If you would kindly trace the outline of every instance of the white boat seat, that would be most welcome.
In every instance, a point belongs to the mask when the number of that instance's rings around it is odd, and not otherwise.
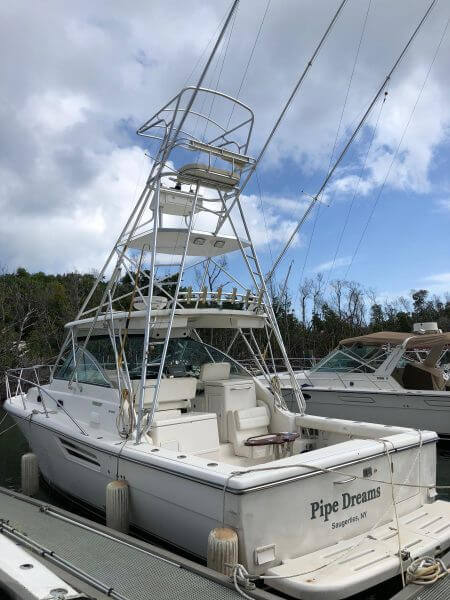
[[[193,377],[177,377],[173,378],[162,378],[158,398],[158,411],[178,409],[186,409],[190,407],[191,400],[195,398],[197,383],[197,379]],[[147,408],[151,407],[154,395],[154,387],[146,387],[144,398],[144,407]],[[146,386],[156,386],[156,379],[146,380]],[[139,382],[137,380],[132,382],[135,390],[138,388]]]
[[[199,379],[204,382],[216,381],[221,380],[229,379],[230,374],[231,364],[227,362],[218,362],[214,363],[205,363],[201,366],[199,375]]]
[[[231,366],[230,363],[224,362],[218,363],[205,363],[200,367],[200,371],[197,386],[197,391],[204,391],[204,383],[215,381],[224,380],[229,379]]]
[[[154,310],[160,310],[166,308],[168,302],[168,298],[163,296],[153,295],[152,300],[151,308]],[[143,296],[145,303],[139,296],[133,303],[133,307],[134,305],[135,310],[146,310],[148,305],[148,296]]]
[[[185,165],[178,170],[177,178],[179,183],[188,183],[197,182],[202,185],[208,186],[208,185],[223,189],[230,189],[236,186],[239,182],[240,178],[240,174],[235,171],[231,171],[208,165],[201,163],[191,163]]]
[[[273,446],[244,446],[247,439],[251,437],[267,434],[269,432],[270,416],[268,410],[265,406],[256,406],[254,407],[228,412],[228,431],[229,441],[233,444],[235,455],[250,458],[263,458],[273,456]]]

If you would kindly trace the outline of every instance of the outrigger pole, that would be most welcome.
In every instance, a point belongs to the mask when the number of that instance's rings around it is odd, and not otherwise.
[[[237,194],[226,212],[218,222],[215,233],[217,234],[233,208],[244,189],[247,185],[266,152],[269,145],[279,126],[310,69],[321,48],[337,20],[339,15],[346,4],[347,0],[342,1],[309,60],[306,65],[292,92],[283,108],[274,125],[259,154],[254,163],[247,173],[246,177],[241,185]]]
[[[318,200],[334,173],[336,169],[346,154],[358,133],[362,127],[375,104],[381,95],[391,77],[405,55],[417,34],[426,20],[437,1],[433,0],[413,32],[408,41],[381,85],[350,138],[325,178],[317,193],[313,197],[308,207],[293,231],[290,236],[283,249],[278,256],[266,277],[266,282],[270,281],[276,269],[288,250],[293,240]]]

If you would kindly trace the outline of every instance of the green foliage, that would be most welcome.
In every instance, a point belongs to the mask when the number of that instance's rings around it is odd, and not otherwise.
[[[410,299],[401,298],[380,304],[356,282],[337,280],[330,282],[326,290],[322,277],[318,276],[315,280],[305,280],[299,291],[300,316],[293,310],[294,302],[285,289],[272,287],[273,305],[281,334],[289,357],[320,357],[326,354],[344,338],[379,330],[412,331],[413,322],[436,321],[443,331],[450,330],[450,301],[448,295],[443,299],[432,295],[426,290],[412,290]],[[0,384],[4,369],[49,361],[57,354],[64,337],[64,324],[74,319],[95,281],[96,274],[67,273],[60,275],[48,275],[42,272],[32,273],[20,267],[15,273],[0,272]],[[236,332],[226,329],[199,331],[204,340],[225,351]],[[135,285],[135,276],[125,273],[115,291],[115,297],[131,293]],[[244,341],[238,337],[229,353],[237,359],[248,358],[248,349]],[[265,340],[265,330],[256,330],[254,334],[267,359],[270,351]],[[101,281],[88,307],[94,307],[100,303],[106,284]],[[176,275],[166,277],[164,289],[171,295],[175,291]],[[114,303],[114,309],[129,310],[131,299],[130,295]],[[273,335],[271,341],[273,355],[277,358],[281,355]],[[217,275],[214,271],[208,275],[214,284]],[[141,276],[138,282],[139,286],[145,285],[147,280]],[[164,295],[156,285],[153,294]],[[217,306],[213,301],[200,307]],[[240,308],[236,303],[228,308]]]
[[[71,273],[60,275],[48,275],[41,272],[31,274],[19,267],[15,273],[0,273],[0,381],[4,371],[8,368],[44,362],[50,359],[57,354],[64,337],[64,324],[75,317],[80,306],[90,290],[95,279],[94,275],[88,274]],[[92,301],[94,303],[99,301],[103,284],[101,284]]]

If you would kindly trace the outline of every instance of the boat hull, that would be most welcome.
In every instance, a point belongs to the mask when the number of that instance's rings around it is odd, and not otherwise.
[[[435,431],[443,438],[450,438],[450,393],[441,394],[436,392],[428,394],[424,392],[394,392],[365,389],[350,390],[335,388],[308,387],[303,389],[307,407],[307,413],[320,416],[375,423],[384,423],[396,426]],[[284,395],[288,405],[295,405],[291,398],[291,392],[285,388]]]
[[[115,479],[124,479],[128,482],[130,491],[130,524],[140,530],[202,558],[206,557],[208,533],[218,524],[218,505],[220,490],[214,487],[180,478],[179,476],[119,455],[120,445],[115,452],[106,452],[88,443],[33,422],[30,424],[22,419],[17,419],[20,428],[34,453],[38,456],[39,468],[45,480],[59,490],[105,513],[106,485]],[[74,454],[68,454],[67,448]]]
[[[334,471],[316,472],[287,468],[278,474],[259,472],[256,477],[246,475],[225,481],[199,473],[181,461],[182,470],[172,461],[172,468],[156,454],[145,452],[133,443],[116,441],[109,445],[103,438],[71,433],[63,427],[56,430],[42,414],[35,420],[21,416],[21,409],[7,405],[38,458],[43,477],[64,492],[104,512],[106,484],[116,479],[126,479],[130,492],[130,524],[201,559],[206,559],[208,534],[214,528],[224,523],[237,531],[239,540],[239,561],[254,575],[277,573],[276,568],[301,556],[309,566],[308,557],[321,550],[365,537],[378,527],[389,526],[393,519],[391,478],[392,468],[397,481],[413,483],[419,481],[422,487],[395,486],[396,507],[399,518],[406,518],[427,505],[433,499],[427,488],[435,483],[435,436],[425,432],[422,447],[417,438],[414,444],[399,443],[394,453],[387,455],[380,443],[372,440],[352,440],[332,444],[333,454],[326,448],[316,451],[321,465],[334,467]],[[381,561],[351,588],[353,594],[392,576],[392,561]],[[338,577],[329,581],[326,569],[313,574],[327,586],[327,597],[334,599],[342,598],[342,580]],[[297,598],[304,592],[304,582],[283,586],[278,580],[272,584]],[[450,546],[450,525],[440,541],[439,552]],[[320,599],[322,586],[311,586],[308,597]],[[409,433],[385,438],[402,438],[414,440]],[[283,460],[294,460],[301,465],[303,454]],[[450,509],[447,509],[446,523],[450,523]]]

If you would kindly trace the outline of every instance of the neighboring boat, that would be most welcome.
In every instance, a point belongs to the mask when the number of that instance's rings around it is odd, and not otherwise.
[[[89,600],[88,596],[76,590],[52,570],[16,542],[7,537],[4,532],[0,532],[0,551],[1,555],[0,568],[0,597],[4,600]]]
[[[450,437],[450,382],[441,362],[450,344],[450,333],[417,334],[383,331],[342,340],[338,347],[309,370],[296,373],[296,377],[302,388],[308,412],[316,415],[404,426],[437,431],[441,437]],[[281,374],[280,379],[284,397],[288,406],[294,405],[289,392],[290,382],[285,382]]]
[[[9,371],[6,407],[37,455],[43,477],[56,487],[102,511],[105,506],[105,486],[114,479],[127,480],[130,492],[130,522],[135,526],[202,559],[206,558],[208,534],[222,524],[238,532],[240,561],[251,574],[292,597],[340,599],[395,576],[418,556],[442,553],[450,544],[450,504],[436,500],[435,446],[438,437],[432,432],[305,415],[303,396],[290,365],[246,221],[239,195],[256,162],[247,154],[254,113],[241,102],[219,92],[201,88],[202,77],[197,87],[183,89],[137,132],[159,142],[146,186],[109,258],[75,321],[67,324],[68,336],[47,383],[40,381],[42,367]],[[271,355],[281,354],[297,404],[295,411],[288,410],[267,366]],[[227,354],[237,339],[259,365],[272,389],[267,389]],[[229,343],[225,353],[201,339],[207,329],[219,331]],[[228,282],[214,290],[205,287],[212,264],[221,269]],[[199,289],[193,289],[193,265],[203,268]],[[229,256],[229,269],[216,257]],[[104,273],[112,274],[104,285]],[[99,304],[91,306],[97,293]]]

